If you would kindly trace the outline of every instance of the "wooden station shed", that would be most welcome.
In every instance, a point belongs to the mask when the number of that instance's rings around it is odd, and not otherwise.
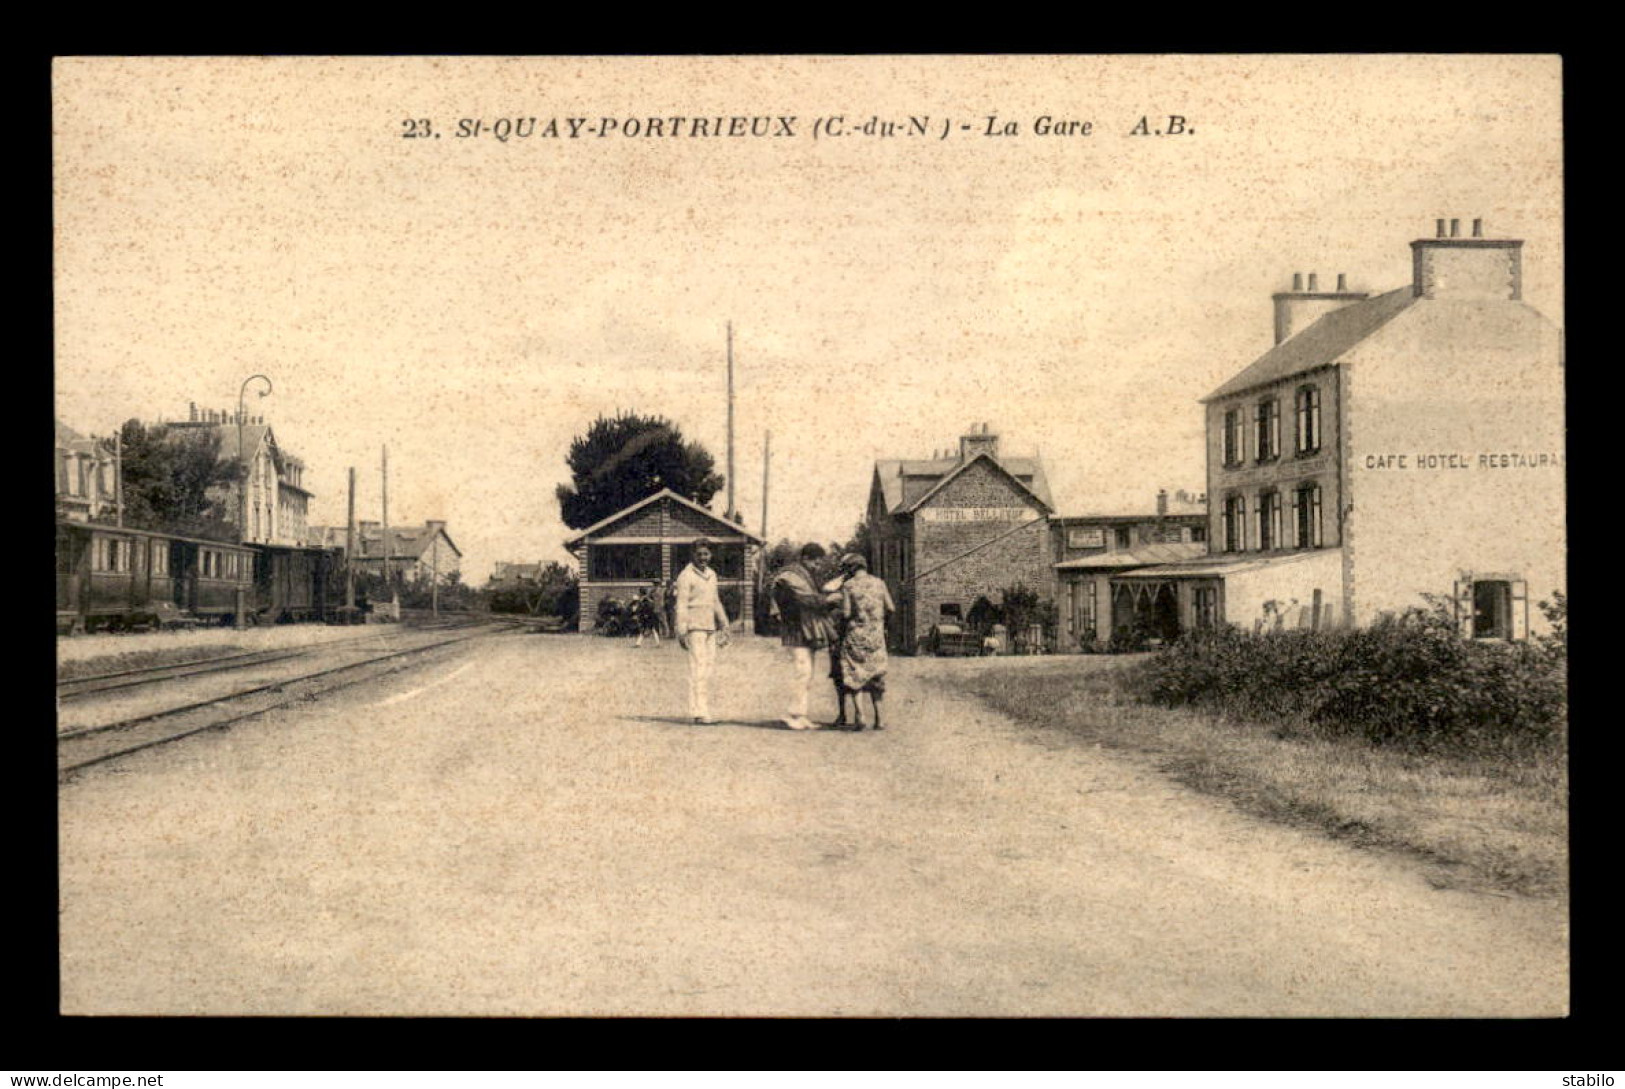
[[[576,559],[580,591],[580,632],[587,633],[595,630],[600,602],[609,597],[629,603],[639,591],[658,581],[667,587],[691,560],[694,543],[703,538],[711,543],[713,569],[717,572],[720,595],[737,628],[753,631],[755,580],[764,539],[666,488],[606,518],[563,542]]]

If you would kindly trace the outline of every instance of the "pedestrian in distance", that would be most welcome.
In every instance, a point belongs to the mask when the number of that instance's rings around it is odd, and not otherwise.
[[[633,604],[631,611],[633,624],[636,631],[636,647],[641,649],[645,636],[651,636],[657,649],[660,644],[660,616],[654,605],[652,591],[645,587],[639,593]]]
[[[861,731],[865,728],[860,695],[869,694],[873,729],[881,731],[881,704],[885,689],[885,674],[889,664],[886,645],[887,622],[896,609],[885,582],[868,573],[866,560],[861,554],[849,553],[840,562],[847,577],[841,590],[840,612],[847,625],[840,647],[842,687],[853,696],[854,730]]]
[[[654,614],[657,634],[656,642],[658,646],[660,636],[670,637],[671,633],[668,612],[668,591],[666,583],[660,580],[654,580],[651,584],[649,592],[649,601]]]
[[[793,669],[787,710],[781,720],[791,730],[812,730],[816,726],[807,717],[816,653],[831,646],[833,632],[826,595],[821,589],[811,567],[826,554],[817,543],[808,543],[800,551],[798,559],[786,564],[774,574],[770,589],[770,614],[781,622],[781,644],[789,650]]]
[[[679,575],[675,583],[674,606],[678,642],[687,653],[689,664],[689,710],[695,724],[709,724],[714,722],[710,709],[710,692],[717,649],[728,646],[730,620],[720,599],[716,572],[710,567],[711,545],[703,538],[694,543],[692,560]]]

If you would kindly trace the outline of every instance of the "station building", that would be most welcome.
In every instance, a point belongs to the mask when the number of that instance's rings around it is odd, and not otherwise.
[[[1048,597],[1053,593],[1054,577],[1049,525],[1054,506],[1040,459],[1001,456],[998,436],[983,422],[960,437],[958,452],[919,460],[888,459],[876,461],[866,511],[873,574],[885,580],[899,611],[893,638],[897,649],[914,653],[938,624],[963,625],[979,596],[998,604],[1005,588],[1021,583]]]
[[[1226,623],[1255,629],[1369,624],[1380,616],[1426,605],[1426,594],[1448,601],[1465,636],[1518,639],[1545,625],[1533,604],[1566,587],[1562,336],[1554,324],[1522,300],[1522,241],[1485,238],[1480,219],[1464,237],[1458,220],[1438,220],[1436,237],[1412,242],[1412,282],[1379,295],[1348,290],[1341,275],[1334,290],[1321,292],[1313,275],[1274,297],[1274,346],[1205,398],[1209,513],[1208,554],[1200,559],[1118,574],[1113,582],[1157,599],[1163,612],[1182,629]]]
[[[669,585],[690,561],[694,543],[703,538],[711,543],[711,566],[717,572],[719,593],[737,627],[752,631],[756,575],[763,539],[667,488],[659,492],[633,504],[566,539],[563,545],[576,559],[580,597],[579,630],[587,634],[595,629],[600,601],[610,597],[626,602],[655,581]]]

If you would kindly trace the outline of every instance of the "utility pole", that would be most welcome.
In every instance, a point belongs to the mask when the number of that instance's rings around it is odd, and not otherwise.
[[[431,614],[432,618],[438,619],[438,561],[440,540],[438,532],[432,547],[431,570]]]
[[[121,529],[124,525],[124,504],[122,480],[122,453],[121,434],[122,428],[115,429],[114,438],[115,486],[116,524]]]
[[[351,466],[348,470],[348,506],[345,553],[346,579],[346,592],[345,601],[347,618],[352,614],[355,606],[355,571],[354,562],[356,543],[355,499],[356,495],[356,468]]]
[[[387,445],[383,445],[382,452],[382,566],[385,590],[390,594],[391,600],[394,600],[393,588],[390,578],[390,559],[389,555],[390,543],[388,496],[388,466]]]
[[[733,333],[731,320],[727,324],[727,370],[728,386],[727,409],[727,506],[726,517],[731,522],[736,521],[735,494],[734,389]]]
[[[768,512],[771,432],[767,430],[764,434],[764,452],[762,498],[761,529],[761,535],[765,544],[768,532]]]

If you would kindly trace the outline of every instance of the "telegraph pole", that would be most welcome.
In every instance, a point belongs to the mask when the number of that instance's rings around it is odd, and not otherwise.
[[[387,444],[382,447],[382,531],[383,535],[382,562],[385,590],[389,592],[393,601],[393,589],[390,580],[390,569],[389,548],[390,544],[388,494],[388,467]]]
[[[731,320],[727,324],[727,367],[728,387],[727,410],[727,486],[728,492],[726,517],[731,522],[736,520],[735,496],[734,387],[733,333]]]
[[[117,428],[114,435],[115,487],[115,498],[117,517],[116,525],[120,528],[124,527],[124,498],[122,480],[122,451],[121,434],[122,428]]]
[[[348,507],[345,554],[346,580],[346,592],[345,601],[347,622],[355,607],[355,573],[354,562],[356,542],[356,519],[355,514],[356,468],[351,466],[348,470]]]
[[[771,431],[765,431],[764,436],[764,452],[762,498],[761,533],[765,547],[768,531],[768,508],[771,437]]]

